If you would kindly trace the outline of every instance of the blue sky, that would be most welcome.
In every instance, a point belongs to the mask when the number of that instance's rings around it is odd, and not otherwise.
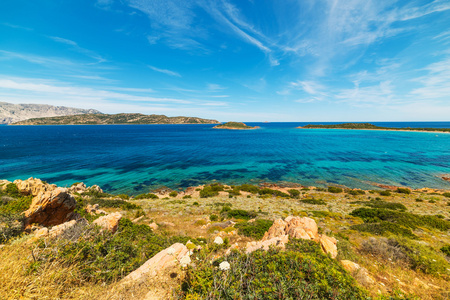
[[[176,0],[1,0],[0,5],[0,101],[15,103],[37,103],[97,109],[106,113],[135,112],[173,116],[184,115],[218,119],[224,121],[450,121],[450,1],[318,0]]]

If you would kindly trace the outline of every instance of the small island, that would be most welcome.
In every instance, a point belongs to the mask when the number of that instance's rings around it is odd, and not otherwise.
[[[242,122],[226,122],[228,123],[220,124],[219,125],[212,127],[215,129],[219,129],[238,130],[249,130],[261,128],[258,126],[249,126]]]
[[[164,115],[146,115],[138,113],[122,113],[118,114],[83,114],[66,116],[35,118],[13,123],[10,125],[102,125],[125,124],[219,124],[220,122],[216,120],[205,119],[194,117],[186,117],[182,116],[176,117],[168,117]]]
[[[295,127],[301,129],[342,129],[365,130],[382,130],[403,131],[415,131],[438,132],[445,132],[450,133],[450,128],[420,128],[402,127],[404,128],[384,127],[378,126],[368,123],[342,123],[340,124],[329,124],[325,125],[317,124],[310,124],[303,126]]]

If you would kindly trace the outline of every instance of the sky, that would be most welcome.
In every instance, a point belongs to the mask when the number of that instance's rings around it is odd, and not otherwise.
[[[450,121],[450,0],[425,1],[365,0],[80,0],[0,0],[0,101],[14,103],[33,103],[97,109],[105,113],[127,113],[164,114],[170,116],[193,116],[228,121],[318,122],[372,121]]]

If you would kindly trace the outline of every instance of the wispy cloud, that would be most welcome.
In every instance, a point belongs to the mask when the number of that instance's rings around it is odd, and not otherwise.
[[[174,71],[169,70],[165,69],[162,69],[152,66],[149,65],[148,67],[154,71],[165,74],[170,76],[181,77],[183,77],[180,74]]]
[[[56,42],[68,45],[74,50],[91,58],[96,60],[98,62],[96,63],[101,63],[106,62],[106,59],[99,55],[93,51],[80,47],[77,43],[71,40],[59,37],[51,36],[48,37]]]
[[[35,29],[31,28],[22,26],[9,23],[3,22],[5,23],[1,23],[2,25],[12,28],[24,30],[28,31],[32,31]]]

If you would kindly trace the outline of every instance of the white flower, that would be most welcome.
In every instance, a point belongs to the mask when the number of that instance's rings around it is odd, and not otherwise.
[[[230,269],[230,265],[227,261],[223,261],[223,262],[219,264],[220,271],[221,270],[228,270]]]
[[[181,267],[185,267],[190,264],[191,260],[189,256],[190,255],[185,255],[185,257],[184,255],[180,261],[180,263]]]
[[[223,244],[223,239],[221,237],[217,236],[214,241],[214,243],[219,245]]]
[[[176,250],[172,247],[171,247],[167,249],[167,254],[169,255],[173,255],[174,254]]]

